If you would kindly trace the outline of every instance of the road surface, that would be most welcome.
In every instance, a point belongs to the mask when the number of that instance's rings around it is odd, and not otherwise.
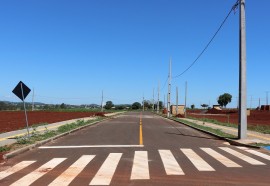
[[[5,164],[0,166],[0,185],[17,185],[21,186],[28,185],[58,185],[56,186],[73,185],[81,186],[88,185],[110,185],[121,186],[136,185],[143,186],[153,185],[157,186],[180,185],[270,185],[270,153],[262,150],[243,148],[239,148],[229,145],[224,141],[200,132],[178,123],[168,120],[147,112],[129,112],[121,116],[84,129],[11,159]]]

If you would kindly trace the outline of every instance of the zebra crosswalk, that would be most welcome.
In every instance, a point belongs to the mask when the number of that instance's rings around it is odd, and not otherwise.
[[[248,148],[242,148],[220,147],[215,149],[211,148],[201,148],[195,149],[183,148],[171,150],[165,149],[159,149],[154,153],[158,153],[160,159],[154,160],[162,164],[163,174],[169,176],[173,175],[176,176],[184,176],[186,175],[184,166],[182,166],[183,161],[189,161],[197,171],[207,171],[209,172],[218,171],[213,164],[214,162],[204,157],[209,157],[215,159],[217,164],[218,162],[225,167],[230,168],[244,168],[247,163],[253,166],[264,166],[270,163],[270,155]],[[89,185],[110,185],[114,177],[117,173],[117,169],[120,162],[123,161],[123,153],[109,153],[104,162],[100,166],[98,170],[94,175],[89,176]],[[80,157],[72,164],[55,177],[49,185],[51,186],[58,185],[65,186],[70,184],[81,172],[85,171],[87,172],[86,168],[89,163],[95,161],[98,155],[92,154],[90,155],[83,155]],[[34,170],[26,173],[16,180],[11,183],[12,186],[26,186],[32,184],[52,170],[57,170],[59,165],[66,161],[67,157],[62,157],[60,158],[54,158],[45,163]],[[145,150],[140,151],[135,151],[132,162],[131,172],[127,174],[130,180],[147,180],[151,179],[151,166],[149,166],[149,152]],[[12,180],[12,176],[16,173],[38,163],[37,159],[29,161],[23,161],[18,163],[7,169],[0,172],[0,182],[5,179]],[[181,159],[177,156],[181,154]],[[260,160],[255,159],[257,156]],[[265,160],[263,163],[261,159]]]

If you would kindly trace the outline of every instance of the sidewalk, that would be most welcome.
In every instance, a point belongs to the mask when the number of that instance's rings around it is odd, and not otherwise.
[[[253,131],[248,130],[247,133],[247,138],[245,139],[238,140],[236,141],[242,143],[246,144],[259,143],[270,144],[270,134],[265,134]],[[194,123],[200,125],[208,127],[215,129],[219,129],[223,132],[237,136],[238,136],[238,130],[239,129],[235,128],[224,126],[219,125],[207,122],[200,121],[191,119],[183,118],[180,119],[184,120],[189,121]]]
[[[21,129],[23,130],[18,130],[0,134],[0,147],[7,145],[9,145],[17,142],[16,139],[16,137],[24,136],[27,135],[27,129]],[[85,121],[92,120],[96,119],[96,117],[84,117],[86,118],[81,118],[69,120],[63,121],[45,125],[40,126],[36,127],[36,131],[39,132],[43,132],[47,130],[57,130],[57,128],[63,125],[68,124],[81,120]],[[115,113],[111,113],[105,114],[105,116],[110,117],[120,113],[121,112],[117,112]],[[33,128],[31,127],[29,127],[29,132],[30,134],[33,130]]]

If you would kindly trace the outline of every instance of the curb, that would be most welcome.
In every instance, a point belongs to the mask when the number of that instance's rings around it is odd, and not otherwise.
[[[231,139],[220,136],[216,134],[202,129],[192,126],[189,125],[179,121],[173,118],[168,118],[158,114],[157,115],[162,117],[166,119],[168,119],[174,121],[178,123],[180,123],[187,126],[197,130],[213,136],[218,138],[222,140],[224,140],[228,142],[232,145],[238,146],[242,146],[252,148],[261,149],[261,147],[250,145],[238,142]]]
[[[35,148],[57,139],[63,137],[67,135],[75,132],[85,128],[91,126],[98,124],[101,122],[106,121],[112,119],[114,119],[112,118],[118,115],[115,115],[108,118],[105,118],[99,121],[96,121],[94,122],[83,126],[72,130],[58,135],[42,141],[37,142],[34,144],[26,146],[8,153],[3,155],[3,159],[6,160],[16,156],[20,154],[31,150]]]

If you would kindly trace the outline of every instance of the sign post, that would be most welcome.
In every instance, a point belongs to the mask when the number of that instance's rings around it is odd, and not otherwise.
[[[26,124],[28,136],[29,138],[29,132],[28,121],[26,109],[25,103],[25,99],[29,93],[30,93],[31,89],[29,89],[21,80],[13,90],[12,92],[19,98],[23,101],[24,111],[25,114]]]

